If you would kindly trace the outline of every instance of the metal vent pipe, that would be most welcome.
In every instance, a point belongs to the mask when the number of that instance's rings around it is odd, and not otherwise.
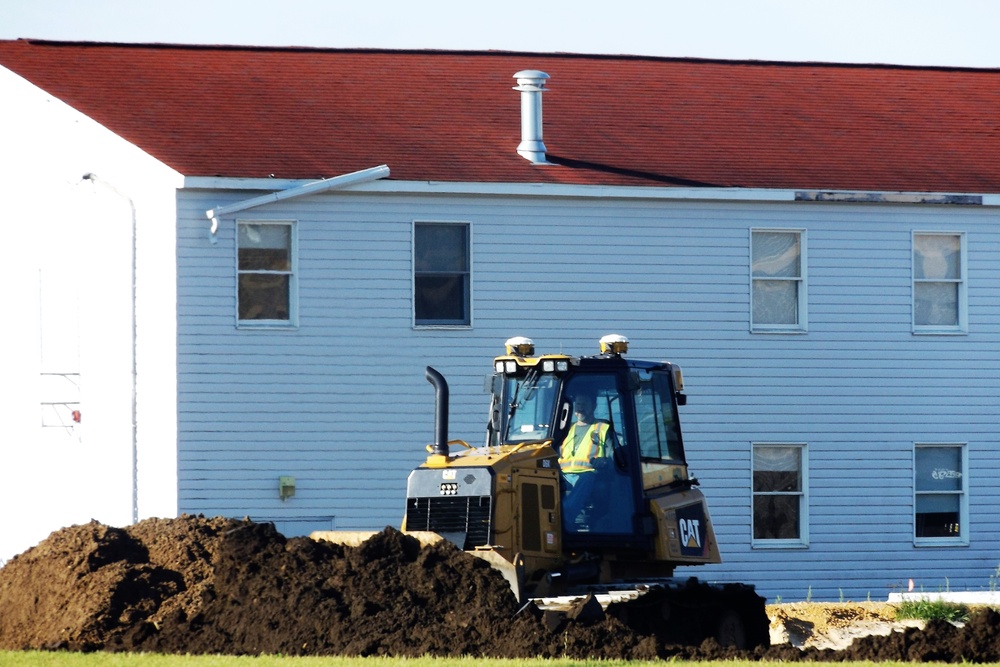
[[[546,155],[546,148],[543,139],[542,93],[546,91],[545,84],[550,77],[547,73],[536,70],[524,70],[513,74],[518,84],[513,89],[521,92],[521,141],[517,149],[519,154],[534,164],[547,164]]]

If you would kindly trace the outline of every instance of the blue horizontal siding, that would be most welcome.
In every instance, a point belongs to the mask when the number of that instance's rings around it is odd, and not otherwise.
[[[1000,391],[1000,233],[997,213],[988,208],[503,197],[327,194],[276,203],[244,212],[244,219],[297,221],[298,327],[273,331],[235,327],[234,222],[223,219],[214,244],[209,242],[204,210],[258,193],[182,192],[178,200],[179,499],[181,511],[288,518],[282,525],[375,529],[401,521],[406,474],[422,461],[433,434],[433,390],[423,377],[427,364],[443,372],[452,388],[450,436],[481,444],[488,407],[482,384],[506,337],[532,336],[540,352],[595,353],[599,336],[612,332],[627,334],[636,358],[671,359],[684,368],[690,402],[682,414],[690,465],[708,496],[725,563],[683,573],[752,582],[769,598],[880,599],[912,577],[922,586],[985,587],[998,564],[1000,451],[995,400]],[[473,327],[458,330],[412,329],[411,227],[414,220],[466,222],[472,229]],[[750,448],[754,442],[805,442],[809,460],[809,547],[762,549],[750,543]],[[749,333],[749,229],[798,228],[807,232],[808,333],[797,335]],[[911,333],[911,235],[914,230],[965,232],[967,241],[969,332],[959,336],[921,336]],[[912,536],[912,448],[914,442],[965,442],[969,459],[969,546],[914,547]],[[277,476],[296,476],[296,496],[284,502],[277,498]]]

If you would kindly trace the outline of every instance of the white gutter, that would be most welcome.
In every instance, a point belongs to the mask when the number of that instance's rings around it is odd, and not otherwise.
[[[311,194],[319,193],[385,178],[391,174],[388,165],[383,165],[305,184],[212,209],[206,211],[206,217],[212,221],[210,231],[213,241],[219,225],[219,217],[225,216],[265,204]]]
[[[364,192],[386,194],[417,194],[481,196],[576,197],[591,199],[631,199],[751,202],[795,202],[921,204],[976,204],[986,207],[1000,207],[1000,194],[992,193],[811,191],[788,189],[710,187],[626,186],[563,184],[558,183],[418,181],[393,180],[369,183],[357,189]],[[183,189],[236,190],[260,190],[278,187],[294,188],[296,181],[260,178],[202,177],[184,177]]]

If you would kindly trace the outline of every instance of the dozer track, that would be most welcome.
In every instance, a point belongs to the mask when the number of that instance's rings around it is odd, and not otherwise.
[[[601,605],[606,615],[613,616],[632,629],[643,634],[653,635],[664,644],[697,645],[709,638],[715,639],[720,645],[746,649],[769,646],[769,621],[765,607],[765,600],[749,585],[733,583],[719,584],[703,582],[696,579],[668,578],[648,581],[578,586],[561,596],[532,598],[531,602],[543,611],[570,612],[590,596]]]

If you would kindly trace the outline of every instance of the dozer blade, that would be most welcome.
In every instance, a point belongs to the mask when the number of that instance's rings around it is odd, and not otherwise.
[[[378,531],[313,531],[309,536],[314,540],[331,542],[345,546],[357,547],[369,539],[377,535]],[[407,531],[403,533],[414,538],[423,546],[433,545],[441,541],[445,538],[439,534],[431,531]]]
[[[701,582],[694,578],[665,578],[643,582],[582,585],[564,595],[553,597],[539,597],[532,600],[543,611],[569,612],[590,598],[600,605],[606,614],[614,617],[630,628],[644,634],[654,634],[665,643],[697,645],[711,636],[721,645],[744,649],[769,646],[769,619],[766,612],[765,599],[757,594],[752,586],[742,584]]]
[[[474,550],[466,552],[489,563],[492,568],[500,572],[509,585],[519,603],[524,603],[524,562],[520,554],[515,555],[514,562],[508,561],[496,551],[490,550]]]
[[[515,558],[513,563],[506,559],[497,552],[489,549],[477,549],[465,552],[486,562],[501,574],[508,583],[518,602],[524,603],[523,594],[524,570],[523,558],[518,554]],[[314,540],[331,542],[345,546],[357,547],[379,533],[372,531],[313,531],[309,536]],[[462,548],[458,539],[454,539],[449,535],[444,535],[431,531],[403,531],[403,534],[413,537],[423,546],[429,546],[442,541],[449,541],[457,544],[458,548]],[[461,541],[464,541],[464,532],[461,536]]]

